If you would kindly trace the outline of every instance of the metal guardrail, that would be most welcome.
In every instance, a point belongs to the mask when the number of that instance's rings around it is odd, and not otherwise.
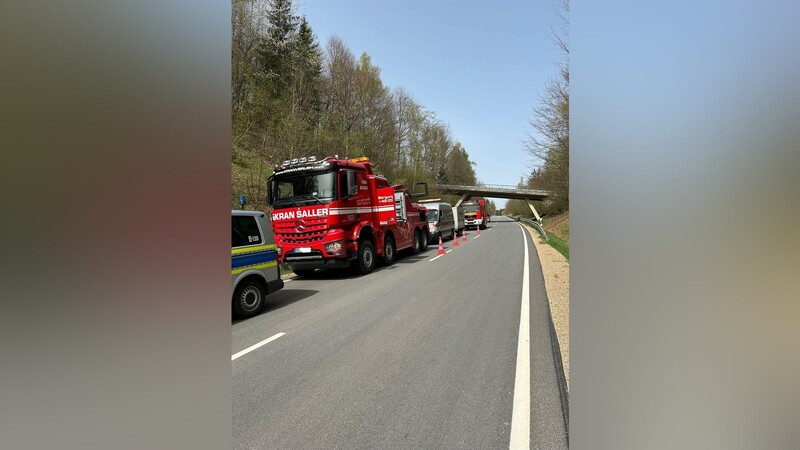
[[[514,217],[515,220],[525,223],[532,226],[538,230],[542,236],[546,243],[549,241],[547,235],[545,231],[540,223],[534,220],[522,217]]]

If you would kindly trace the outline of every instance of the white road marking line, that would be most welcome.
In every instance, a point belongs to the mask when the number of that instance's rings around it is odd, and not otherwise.
[[[433,261],[441,257],[441,256],[445,256],[443,255],[439,255],[435,257],[429,260],[429,261]]]
[[[236,353],[231,357],[231,361],[232,361],[250,352],[259,348],[264,345],[281,337],[285,335],[285,332],[281,332],[268,338],[241,351]]]
[[[451,248],[450,250],[446,250],[446,253],[450,253],[452,250]]]
[[[524,259],[521,304],[521,310],[518,343],[514,392],[510,441],[509,449],[530,449],[530,341],[529,318],[530,309],[529,286],[529,262],[527,238],[525,229],[520,225],[524,241]]]
[[[475,239],[481,237],[481,235],[477,235],[472,238]]]

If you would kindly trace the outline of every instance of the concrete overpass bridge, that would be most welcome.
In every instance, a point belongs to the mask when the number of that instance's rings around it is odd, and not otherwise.
[[[541,218],[531,202],[535,201],[539,201],[547,199],[553,195],[550,191],[520,188],[512,186],[492,185],[471,186],[461,185],[453,185],[435,184],[435,189],[444,194],[460,195],[461,196],[455,206],[458,207],[465,201],[474,196],[525,200],[537,220],[541,223]]]

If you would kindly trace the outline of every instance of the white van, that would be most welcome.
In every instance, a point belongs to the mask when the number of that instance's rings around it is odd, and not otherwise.
[[[426,213],[428,221],[429,235],[429,243],[433,244],[437,244],[440,236],[444,240],[454,239],[456,232],[453,209],[451,205],[447,203],[426,203],[425,206],[427,210]]]
[[[265,213],[258,211],[232,210],[232,246],[231,250],[232,266],[232,307],[234,315],[239,318],[246,318],[256,314],[263,308],[265,296],[283,288],[284,283],[281,279],[277,262],[278,250],[275,243],[273,232],[267,220]]]

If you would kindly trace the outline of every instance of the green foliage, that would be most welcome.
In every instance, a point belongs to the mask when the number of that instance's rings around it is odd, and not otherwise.
[[[322,52],[305,17],[297,15],[292,0],[233,0],[232,9],[232,203],[237,207],[239,194],[247,195],[252,208],[266,209],[266,181],[274,166],[285,159],[315,154],[319,158],[336,154],[348,157],[368,156],[375,164],[375,168],[393,183],[413,186],[415,182],[473,184],[477,181],[472,161],[463,146],[453,139],[447,127],[420,105],[403,88],[389,89],[380,79],[380,69],[365,52],[357,59],[340,37],[331,38]]]
[[[559,19],[558,28],[553,33],[553,39],[562,51],[564,59],[559,65],[559,75],[547,83],[530,120],[530,127],[524,146],[537,165],[527,180],[527,187],[553,191],[556,195],[543,204],[539,214],[553,214],[569,210],[569,67],[568,24],[567,19],[569,8],[568,0],[563,0],[558,3],[557,12]]]
[[[569,243],[557,235],[552,233],[548,233],[548,244],[550,245],[558,251],[563,255],[569,260]]]

